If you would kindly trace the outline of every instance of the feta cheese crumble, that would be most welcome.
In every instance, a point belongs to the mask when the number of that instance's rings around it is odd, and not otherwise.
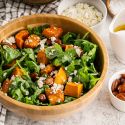
[[[75,49],[78,56],[80,57],[80,56],[82,52],[81,48],[77,46],[74,46],[74,50]]]
[[[44,80],[47,78],[43,77],[40,77],[38,81],[38,84],[39,88],[42,88],[44,83]]]
[[[54,83],[52,87],[51,86],[52,93],[57,94],[55,93],[59,90],[63,90],[64,88],[64,86],[63,85]]]
[[[77,70],[73,70],[75,71],[69,75],[76,75],[77,74]]]
[[[57,37],[52,37],[50,38],[52,42],[52,44],[55,44],[56,38]]]
[[[56,69],[54,72],[53,70],[50,74],[50,76],[56,75],[58,71]]]
[[[68,78],[68,82],[71,82],[72,81],[72,77],[70,75]]]
[[[92,26],[93,26],[100,22],[103,18],[103,14],[98,10],[97,9],[95,6],[92,6],[86,3],[78,3],[70,7],[62,12],[62,15],[70,17],[78,20],[82,22],[91,27]]]
[[[3,40],[2,42],[5,43],[7,43],[11,45],[16,42],[14,37],[12,36],[8,38]]]
[[[44,49],[44,46],[47,40],[46,38],[40,41],[40,50]]]
[[[44,69],[45,68],[45,64],[41,63],[40,64],[40,69]]]
[[[9,80],[14,80],[15,79],[15,75],[12,75],[11,79]]]

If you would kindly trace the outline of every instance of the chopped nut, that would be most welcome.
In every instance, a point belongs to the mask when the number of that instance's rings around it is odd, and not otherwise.
[[[52,87],[54,83],[54,79],[51,77],[50,77],[46,79],[45,82],[45,83],[51,87]]]
[[[45,94],[40,94],[38,97],[41,102],[45,102],[46,101],[46,97]]]
[[[112,84],[111,90],[113,91],[111,92],[116,91],[117,88],[120,83],[120,80],[118,79],[116,79]]]
[[[119,93],[124,93],[125,91],[125,83],[123,84],[118,86],[118,89]]]
[[[125,93],[120,93],[115,96],[121,100],[125,101]]]

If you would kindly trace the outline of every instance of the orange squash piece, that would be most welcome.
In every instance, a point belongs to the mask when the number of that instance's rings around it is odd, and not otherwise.
[[[73,45],[66,45],[65,48],[65,50],[73,48]]]
[[[59,84],[65,84],[65,83],[67,80],[67,76],[65,71],[63,67],[61,67],[55,77],[54,83]]]
[[[12,73],[12,77],[13,75],[16,76],[22,76],[23,75],[23,71],[18,67],[16,67]]]
[[[48,58],[47,58],[44,50],[40,50],[37,55],[37,61],[40,65],[40,63],[47,64],[48,64]]]
[[[46,95],[51,105],[53,105],[64,102],[64,94],[62,90],[57,90],[56,93],[53,93],[51,89],[49,88],[45,90]]]
[[[76,97],[80,97],[83,90],[83,84],[80,83],[68,82],[65,87],[64,94],[70,96]]]
[[[51,74],[50,73],[56,68],[51,64],[47,65],[43,70],[42,68],[41,73]]]
[[[47,38],[54,37],[58,38],[61,37],[61,36],[63,32],[62,28],[54,27],[56,26],[52,26],[49,28],[47,28],[43,30],[42,35],[46,36]]]
[[[27,38],[29,39],[25,39],[27,40],[24,42],[24,47],[27,48],[35,48],[39,45],[40,41],[40,37],[36,35],[32,34],[34,35],[31,35]]]
[[[19,32],[18,32],[15,37],[17,47],[21,48],[19,49],[23,48],[23,45],[25,41],[28,37],[29,36],[29,32],[27,30],[23,30]]]
[[[5,93],[7,93],[9,89],[11,82],[9,79],[6,79],[3,83],[1,89],[2,87],[2,91]]]

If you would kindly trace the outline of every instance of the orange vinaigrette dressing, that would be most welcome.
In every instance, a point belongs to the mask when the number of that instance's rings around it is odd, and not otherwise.
[[[125,30],[125,24],[123,25],[121,25],[115,28],[114,31],[115,32],[116,32],[120,31]]]

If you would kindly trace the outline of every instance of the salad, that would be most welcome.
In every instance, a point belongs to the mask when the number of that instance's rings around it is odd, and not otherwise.
[[[71,32],[63,33],[63,28],[52,25],[45,24],[40,26],[34,27],[28,27],[3,40],[0,45],[0,85],[1,91],[12,98],[16,100],[27,104],[43,106],[55,105],[60,104],[67,103],[76,99],[83,95],[87,92],[92,88],[93,88],[99,79],[100,73],[96,70],[95,65],[95,59],[97,56],[96,52],[97,52],[98,47],[96,44],[92,43],[88,32],[82,36],[79,34]]]

